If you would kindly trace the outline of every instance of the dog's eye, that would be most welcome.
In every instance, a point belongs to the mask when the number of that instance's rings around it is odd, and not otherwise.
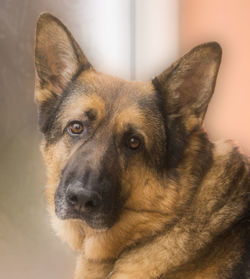
[[[67,130],[70,135],[77,135],[81,134],[84,130],[84,128],[83,124],[79,121],[74,121],[72,122],[68,125],[68,126]]]
[[[129,148],[134,150],[139,148],[141,145],[141,140],[138,138],[134,136],[132,138],[131,136],[128,140],[128,144]]]

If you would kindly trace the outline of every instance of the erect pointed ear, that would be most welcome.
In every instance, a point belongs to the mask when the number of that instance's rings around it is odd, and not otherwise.
[[[58,19],[48,13],[44,13],[39,17],[37,25],[36,36],[35,55],[36,79],[36,99],[38,103],[43,103],[47,101],[52,97],[59,96],[66,88],[69,83],[80,71],[90,69],[92,67],[69,31]]]
[[[218,43],[213,42],[197,46],[176,62],[168,69],[154,79],[153,83],[162,96],[166,113],[171,117],[175,117],[181,116],[185,123],[183,123],[188,129],[192,129],[194,125],[201,124],[205,114],[209,102],[213,93],[217,75],[221,59],[222,51]]]

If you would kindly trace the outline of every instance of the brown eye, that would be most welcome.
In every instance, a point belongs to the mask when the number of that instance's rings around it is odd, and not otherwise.
[[[129,137],[128,144],[129,148],[134,149],[134,150],[139,148],[141,144],[141,140],[139,138],[135,137],[131,137],[130,139]]]
[[[68,127],[68,132],[73,135],[78,135],[82,133],[84,129],[83,125],[82,123],[78,121],[73,121],[75,122],[71,122]]]

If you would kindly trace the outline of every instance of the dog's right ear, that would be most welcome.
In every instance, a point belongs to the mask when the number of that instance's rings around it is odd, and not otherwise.
[[[207,109],[210,100],[214,91],[217,76],[221,60],[222,52],[220,45],[216,42],[212,42],[197,46],[177,61],[169,68],[154,79],[153,84],[160,93],[162,97],[166,113],[167,113],[169,118],[173,119],[178,117],[183,118],[187,129],[192,130],[195,125],[201,125]]]
[[[36,78],[36,89],[35,98],[39,105],[43,104],[56,97],[59,97],[65,90],[72,79],[81,71],[92,68],[92,67],[69,31],[62,23],[62,22],[53,16],[47,13],[43,13],[38,20],[36,34],[35,56]]]

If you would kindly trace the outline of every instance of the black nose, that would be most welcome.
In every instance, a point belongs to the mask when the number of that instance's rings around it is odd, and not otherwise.
[[[98,209],[100,207],[101,203],[101,197],[96,191],[92,191],[84,188],[81,182],[78,181],[74,183],[69,185],[66,194],[66,199],[68,204],[73,207],[77,210],[86,211],[94,211]]]

